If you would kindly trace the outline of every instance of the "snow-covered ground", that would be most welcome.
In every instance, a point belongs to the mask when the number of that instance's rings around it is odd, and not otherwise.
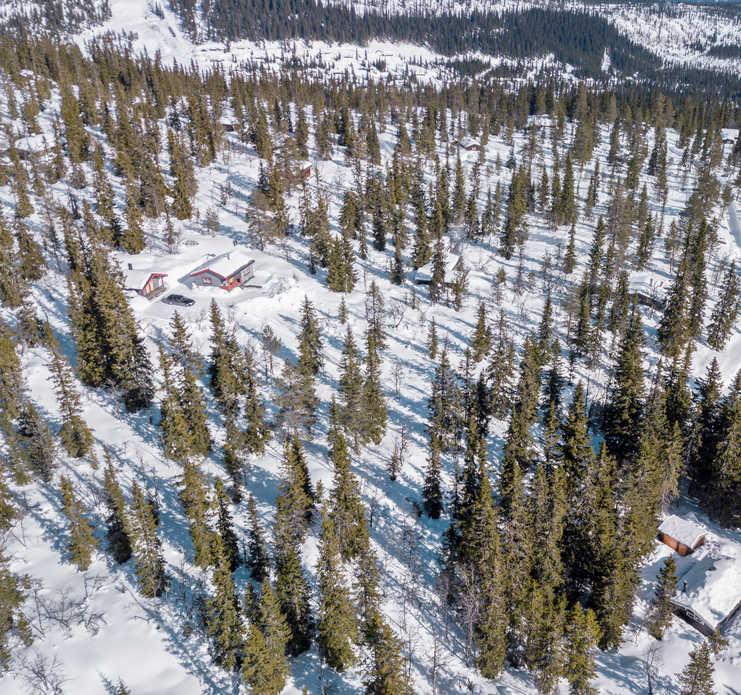
[[[425,292],[407,280],[399,287],[389,283],[386,271],[391,253],[369,250],[368,261],[359,261],[357,289],[345,299],[356,338],[364,332],[364,290],[375,279],[386,301],[388,342],[383,369],[389,415],[388,431],[381,445],[367,447],[353,462],[367,507],[373,511],[372,539],[383,565],[384,611],[412,659],[416,691],[429,694],[431,665],[436,645],[441,671],[439,693],[534,693],[528,674],[508,670],[496,684],[484,680],[462,661],[461,635],[444,624],[434,586],[442,533],[447,522],[417,517],[414,505],[419,499],[426,458],[426,403],[433,366],[424,347],[430,320],[435,317],[440,341],[447,341],[454,363],[459,363],[474,326],[479,301],[486,302],[492,322],[502,309],[518,343],[540,320],[544,291],[542,260],[548,255],[555,261],[566,246],[568,228],[552,231],[539,214],[528,218],[529,238],[524,251],[525,289],[519,294],[513,290],[518,261],[506,261],[495,253],[495,240],[463,245],[462,255],[469,270],[469,295],[461,312],[428,302]],[[18,491],[27,516],[13,529],[8,548],[14,571],[29,574],[39,588],[26,607],[36,632],[33,646],[20,650],[16,663],[26,673],[37,657],[57,663],[67,693],[104,694],[107,683],[122,678],[136,695],[237,692],[233,683],[210,659],[207,642],[194,627],[192,589],[206,578],[190,561],[190,541],[177,493],[180,467],[163,457],[158,432],[146,412],[130,416],[110,393],[81,387],[84,413],[99,446],[110,449],[125,490],[133,479],[144,481],[159,497],[170,586],[165,597],[148,602],[137,595],[132,570],[113,565],[101,552],[84,575],[67,564],[64,550],[66,529],[53,485],[33,484]],[[317,389],[322,403],[319,433],[305,445],[312,481],[332,483],[325,438],[328,400],[336,390],[338,366],[345,327],[336,322],[341,295],[326,290],[323,271],[309,274],[306,240],[297,236],[262,251],[250,248],[256,262],[255,286],[231,292],[191,287],[184,277],[206,257],[248,243],[243,204],[256,182],[260,165],[254,153],[236,149],[199,173],[199,190],[195,203],[202,216],[208,207],[217,207],[221,231],[210,237],[200,222],[177,223],[183,237],[178,252],[170,256],[163,247],[161,223],[149,223],[148,251],[133,258],[120,253],[120,263],[167,272],[168,291],[191,295],[196,305],[179,310],[189,325],[195,347],[205,355],[209,338],[208,305],[214,298],[236,330],[240,343],[258,346],[261,329],[268,324],[284,344],[278,362],[295,355],[300,304],[306,295],[318,309],[327,361]],[[656,574],[669,549],[659,543],[643,570],[644,583],[624,643],[617,652],[600,654],[596,687],[600,693],[647,693],[646,663],[653,667],[655,692],[677,693],[677,676],[701,635],[676,617],[662,642],[651,639],[641,626]],[[139,27],[138,48],[160,47],[164,56],[186,63],[193,54],[209,60],[208,46],[192,47],[182,35],[168,9],[163,20],[148,12],[144,0],[113,0],[111,26]],[[277,492],[280,446],[273,440],[266,454],[250,462],[247,488],[255,496],[264,523],[270,524]],[[65,280],[52,261],[47,275],[35,285],[32,296],[72,354],[67,316]],[[553,270],[556,327],[563,341],[567,328],[562,304],[582,272],[597,215],[606,211],[605,184],[593,218],[576,225],[579,266],[572,276]],[[29,394],[54,423],[60,420],[45,366],[48,356],[40,349],[30,349],[22,356]],[[685,178],[676,133],[670,132],[669,198],[661,222],[664,232],[683,208],[694,181],[694,170]],[[721,695],[737,693],[741,679],[741,616],[728,631],[729,644],[716,661],[716,686]],[[329,199],[334,230],[342,192],[353,178],[341,152],[336,148],[333,161],[313,161],[320,187]],[[101,468],[62,458],[62,465],[102,529]],[[153,354],[175,310],[160,298],[150,302],[135,296],[131,302]],[[495,163],[509,159],[513,145],[492,136],[482,170],[480,210],[488,187],[509,183],[510,170]],[[694,360],[695,375],[716,355],[728,385],[741,364],[741,328],[737,325],[726,349],[718,355],[700,341]],[[285,693],[320,692],[318,657],[314,649],[294,662],[292,682]],[[721,208],[714,213],[723,255],[741,257],[734,217]],[[397,481],[389,481],[384,469],[402,424],[410,438],[406,463]],[[49,620],[44,609],[63,601],[83,601],[68,628]],[[363,692],[359,670],[342,676],[324,674],[339,694]],[[672,277],[659,240],[648,268],[649,276],[667,285]],[[590,384],[590,398],[601,396],[605,373],[578,366],[575,377]],[[723,542],[740,543],[739,534],[714,527],[684,499],[679,511],[692,512]],[[16,695],[27,688],[22,675],[0,678],[0,695]],[[495,471],[505,423],[496,421],[489,444]],[[316,554],[316,533],[310,534],[303,552],[307,571],[313,576]],[[491,281],[501,266],[509,279],[501,302],[496,302]],[[602,127],[597,155],[605,177],[609,130]],[[394,139],[389,128],[380,135],[384,160],[390,159]],[[576,175],[582,199],[585,195],[593,162]],[[203,465],[208,476],[225,475],[215,456]],[[650,337],[654,334],[658,315],[647,309],[643,318]],[[7,186],[0,189],[0,201],[7,212],[13,199]],[[646,363],[652,371],[658,359],[652,337]],[[247,526],[244,507],[234,514],[241,535]],[[48,109],[39,119],[49,135],[53,113]],[[467,173],[476,161],[477,153],[461,155]],[[218,190],[227,183],[232,194],[220,206]],[[211,425],[218,440],[224,435],[214,410]],[[528,142],[518,131],[514,144],[517,156]],[[543,145],[540,160],[551,166],[550,146]],[[543,117],[543,143],[549,143],[549,120]],[[67,188],[57,185],[52,194],[66,201]],[[294,220],[298,201],[294,194],[288,201]],[[40,232],[44,223],[38,214],[30,226]],[[445,481],[449,488],[452,461],[447,460]],[[235,575],[239,588],[245,584],[244,569]],[[411,308],[412,291],[417,292],[417,307]],[[269,378],[262,386],[265,394],[271,394]],[[660,206],[653,202],[651,212],[660,215]]]

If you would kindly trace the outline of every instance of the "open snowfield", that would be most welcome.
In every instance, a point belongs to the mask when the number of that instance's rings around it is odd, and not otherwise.
[[[606,212],[606,184],[592,218],[576,226],[578,269],[568,277],[559,270],[569,228],[551,230],[540,215],[528,218],[529,238],[523,253],[524,290],[515,293],[518,259],[507,261],[497,254],[495,240],[473,245],[462,240],[460,250],[469,271],[469,295],[461,312],[429,303],[426,292],[407,278],[400,287],[389,283],[387,271],[393,253],[370,250],[368,259],[357,263],[359,282],[346,301],[355,337],[364,333],[364,291],[373,279],[380,287],[386,303],[388,344],[384,352],[383,375],[389,415],[388,431],[380,446],[368,446],[353,462],[372,521],[371,535],[383,567],[384,611],[411,658],[416,692],[430,694],[432,660],[439,662],[438,693],[535,693],[527,674],[508,670],[497,683],[484,680],[462,661],[462,635],[446,621],[434,587],[445,520],[435,521],[416,515],[427,448],[425,425],[430,380],[434,367],[425,347],[429,322],[435,318],[440,340],[447,342],[454,365],[459,363],[474,327],[479,300],[486,303],[491,321],[502,311],[518,343],[540,320],[544,294],[543,259],[553,259],[554,321],[562,342],[567,332],[563,304],[581,275],[597,216]],[[136,695],[187,695],[236,692],[240,689],[209,659],[208,644],[196,627],[192,590],[207,577],[192,564],[187,524],[176,494],[181,467],[163,457],[153,409],[130,416],[110,393],[80,387],[85,417],[99,445],[110,449],[124,489],[133,479],[144,480],[160,501],[162,532],[170,585],[164,597],[150,601],[137,596],[132,569],[113,565],[101,552],[89,570],[81,574],[65,561],[65,524],[54,488],[36,483],[18,491],[27,516],[13,530],[8,547],[14,572],[29,574],[35,587],[26,609],[34,628],[35,642],[15,659],[21,673],[0,678],[0,695],[16,695],[28,689],[24,676],[39,657],[59,669],[66,694],[98,695],[121,677]],[[208,306],[215,298],[243,344],[254,344],[258,354],[261,330],[268,324],[284,344],[274,368],[278,375],[283,360],[294,360],[300,305],[306,295],[316,306],[322,326],[326,366],[316,389],[322,402],[318,431],[305,445],[312,481],[332,484],[325,437],[329,399],[337,388],[338,366],[345,329],[336,319],[341,296],[326,289],[324,270],[309,274],[307,240],[297,235],[261,251],[251,246],[244,218],[245,202],[258,179],[259,163],[255,153],[236,147],[200,173],[196,205],[202,216],[210,206],[218,209],[220,231],[211,237],[199,220],[178,224],[183,237],[175,255],[166,253],[161,225],[149,222],[148,250],[132,258],[120,253],[121,265],[167,273],[168,291],[192,296],[196,305],[178,310],[187,322],[196,348],[205,356],[209,339]],[[624,643],[618,652],[599,654],[597,689],[601,694],[647,693],[647,669],[651,670],[656,693],[677,692],[677,676],[701,635],[676,617],[662,642],[652,639],[641,626],[657,571],[670,549],[658,543],[644,570],[644,581]],[[254,59],[279,53],[281,46],[235,43],[228,54],[222,47],[187,43],[168,8],[163,20],[152,13],[146,0],[112,0],[113,19],[102,30],[124,27],[139,34],[134,46],[183,63]],[[247,245],[254,257],[256,274],[249,287],[231,291],[190,287],[185,276],[208,256],[231,250],[235,244]],[[325,685],[341,695],[363,692],[359,671],[322,673],[315,648],[295,661],[292,682],[285,693],[320,693]],[[410,58],[425,55],[421,48],[376,44],[363,48],[313,45],[302,49],[333,56],[330,70],[356,69],[380,52],[389,70],[406,70]],[[65,277],[51,258],[48,273],[32,290],[70,358],[74,357],[67,314]],[[266,454],[250,462],[246,487],[256,497],[263,522],[269,528],[277,492],[280,445],[273,439]],[[664,231],[682,211],[697,173],[683,170],[675,132],[669,132],[669,197],[665,210],[651,203]],[[329,197],[334,231],[342,193],[354,178],[338,147],[332,161],[312,161],[311,187],[320,187]],[[59,419],[46,365],[48,354],[39,347],[22,355],[29,394],[54,423]],[[727,633],[729,644],[716,660],[716,686],[720,695],[733,695],[741,691],[741,615]],[[62,467],[102,528],[101,468],[62,458]],[[710,307],[715,299],[714,273],[723,257],[741,257],[737,211],[720,207],[713,211],[721,244],[709,267]],[[175,309],[159,299],[131,298],[132,304],[156,363],[155,341],[160,340]],[[694,358],[694,374],[700,376],[714,355],[719,360],[726,386],[741,365],[741,329],[738,325],[722,355],[700,342]],[[496,163],[508,160],[514,145],[492,136],[482,168],[480,210],[488,188],[509,183],[510,170]],[[397,481],[389,481],[385,467],[402,424],[410,434],[406,463]],[[579,367],[574,379],[587,383],[589,400],[603,396],[606,372]],[[666,287],[673,277],[659,240],[647,273]],[[655,312],[643,310],[650,348],[646,356],[647,377],[656,367]],[[692,511],[724,542],[741,544],[741,535],[714,527],[684,498],[679,506]],[[496,471],[505,423],[495,420],[490,441],[490,458]],[[314,528],[304,547],[305,570],[314,578],[317,534]],[[549,120],[542,117],[541,162],[551,167]],[[605,178],[609,131],[603,127],[597,154]],[[492,280],[502,266],[508,279],[501,301],[496,300]],[[218,442],[224,438],[221,418],[210,402],[210,424]],[[379,134],[384,162],[390,158],[394,140],[389,129]],[[273,375],[263,374],[262,391],[272,414]],[[208,476],[225,475],[217,454],[203,464]],[[576,176],[583,201],[594,161]],[[246,527],[246,509],[235,510],[235,524],[242,538]],[[0,201],[7,213],[13,202],[8,186],[0,188]],[[479,155],[468,152],[461,157],[467,174]],[[515,157],[527,144],[526,135],[515,133]],[[239,592],[247,579],[243,567],[234,575]],[[68,625],[48,618],[52,612],[69,614]],[[39,118],[47,134],[51,133],[51,113]],[[67,189],[57,185],[51,194],[65,202]],[[298,218],[296,194],[288,200],[293,219]],[[44,223],[37,213],[29,225],[38,232]],[[453,460],[445,460],[446,483],[449,487]],[[604,362],[610,364],[610,339],[605,340]],[[230,191],[223,206],[219,195],[223,187]]]

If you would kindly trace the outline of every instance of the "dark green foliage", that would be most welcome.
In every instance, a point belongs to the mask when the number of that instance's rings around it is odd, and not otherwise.
[[[237,537],[233,527],[233,523],[229,507],[230,503],[223,482],[218,477],[214,483],[214,505],[216,509],[216,530],[220,537],[222,546],[232,572],[238,567],[241,562]]]
[[[648,620],[648,632],[657,639],[662,639],[664,631],[671,621],[672,617],[672,608],[671,599],[675,596],[677,583],[676,564],[674,558],[670,555],[666,560],[660,571],[657,581],[650,614]]]
[[[231,574],[231,566],[228,552],[221,540],[221,535],[215,535],[212,549],[214,566],[213,581],[214,590],[211,596],[207,598],[205,619],[207,631],[213,642],[215,660],[227,671],[234,671],[239,665],[242,654],[243,639],[242,634],[242,623]]]
[[[62,417],[62,426],[60,432],[60,436],[63,446],[69,455],[76,458],[80,458],[86,455],[92,447],[93,441],[92,434],[81,416],[80,399],[74,384],[74,378],[69,366],[60,353],[56,345],[52,343],[51,350],[51,359],[49,366]]]
[[[256,503],[254,497],[250,495],[247,502],[249,521],[247,548],[247,564],[250,570],[252,578],[259,583],[268,577],[269,567],[269,557],[266,543],[264,537],[264,532],[260,524],[258,516]]]
[[[10,642],[12,638],[18,638],[26,646],[30,645],[33,638],[31,628],[21,609],[27,595],[27,591],[30,586],[30,579],[25,576],[18,576],[10,571],[7,560],[0,547],[0,673],[4,672],[9,667],[12,655]]]
[[[350,468],[350,459],[345,438],[341,433],[337,433],[333,439],[331,449],[331,460],[334,470],[334,481],[331,496],[332,503],[329,514],[340,552],[343,559],[349,560],[356,557],[368,547],[368,532],[364,507],[360,498],[357,481]]]
[[[128,522],[124,498],[113,468],[112,461],[108,457],[104,474],[104,484],[106,499],[106,505],[108,512],[106,533],[109,551],[116,563],[126,563],[132,555],[131,541],[127,529]]]
[[[62,495],[63,509],[69,523],[69,534],[68,551],[72,561],[80,571],[84,571],[90,566],[93,553],[97,547],[97,541],[93,533],[93,526],[85,517],[86,511],[79,499],[75,494],[70,479],[63,475],[60,480],[60,487]]]
[[[358,639],[358,624],[342,570],[339,541],[330,515],[326,511],[323,515],[322,536],[319,560],[317,569],[319,594],[319,601],[317,633],[318,643],[323,657],[331,668],[341,672],[353,665],[356,659],[353,645]]]
[[[262,594],[257,613],[248,630],[244,651],[244,660],[242,668],[242,675],[245,682],[254,694],[277,695],[282,691],[289,673],[289,668],[285,653],[287,641],[290,635],[290,631],[282,614],[275,593],[268,581],[262,583]]]
[[[56,447],[49,427],[31,402],[27,401],[23,405],[17,423],[17,429],[19,437],[19,444],[24,450],[26,459],[35,475],[41,480],[48,483],[52,477],[55,466]]]
[[[596,675],[595,660],[599,635],[599,628],[594,614],[590,609],[584,610],[577,602],[569,613],[565,637],[565,653],[564,676],[570,684],[570,692],[576,695],[596,695],[597,691],[590,683]]]
[[[166,582],[164,560],[162,554],[160,541],[157,534],[157,519],[150,501],[136,481],[132,485],[132,504],[129,520],[128,532],[130,537],[135,563],[135,567],[140,591],[146,598],[153,598],[163,593],[166,587]]]
[[[641,352],[645,341],[639,313],[634,306],[627,328],[620,345],[610,396],[606,410],[604,425],[605,437],[611,453],[622,463],[633,460],[637,454],[640,440],[637,434],[641,431],[644,413],[644,382]]]
[[[728,268],[722,284],[720,296],[714,308],[707,328],[708,336],[708,343],[714,350],[723,350],[730,336],[738,314],[740,305],[739,298],[738,280],[735,263],[733,261]]]
[[[679,678],[681,687],[678,695],[714,695],[715,691],[713,676],[713,664],[711,648],[708,642],[705,641],[690,654],[690,660]]]

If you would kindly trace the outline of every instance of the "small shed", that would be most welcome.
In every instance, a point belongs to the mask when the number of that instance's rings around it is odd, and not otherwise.
[[[658,539],[681,555],[684,556],[691,554],[704,543],[706,536],[706,532],[704,528],[694,522],[675,515],[671,515],[663,521],[658,530]]]
[[[458,141],[458,145],[463,149],[467,151],[477,151],[480,149],[480,145],[478,141],[473,138],[469,136],[464,136]]]
[[[207,287],[221,287],[229,292],[254,277],[254,259],[243,249],[237,248],[234,250],[209,258],[194,270],[189,273],[188,277],[194,284]]]
[[[644,272],[636,272],[631,275],[629,282],[629,292],[634,298],[639,305],[646,306],[658,310],[662,310],[664,306],[664,290],[663,283],[659,280],[655,279],[650,273]]]
[[[124,274],[125,282],[125,290],[134,292],[150,300],[160,295],[165,289],[165,284],[164,279],[168,274],[149,270],[144,270],[134,269],[130,263]]]

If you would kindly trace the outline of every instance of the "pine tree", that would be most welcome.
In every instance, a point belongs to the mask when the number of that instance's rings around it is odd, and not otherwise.
[[[323,514],[322,535],[319,559],[317,568],[319,593],[318,626],[318,642],[322,656],[330,667],[339,672],[344,671],[355,663],[356,658],[353,645],[358,639],[358,626],[354,610],[341,568],[340,548],[333,521],[325,510]]]
[[[51,481],[55,466],[56,448],[50,429],[35,407],[30,401],[26,401],[23,405],[18,418],[17,427],[20,445],[23,449],[27,460],[33,472],[43,481],[47,483]]]
[[[478,362],[487,355],[491,347],[492,338],[490,329],[487,324],[486,307],[482,301],[479,305],[477,321],[471,341],[471,346],[473,351],[472,356],[475,362]]]
[[[633,460],[638,453],[639,439],[635,434],[641,431],[644,412],[644,384],[641,352],[644,342],[643,331],[638,310],[634,305],[631,313],[628,326],[620,345],[611,392],[605,416],[605,436],[610,452],[622,463]]]
[[[709,643],[705,641],[690,653],[690,660],[679,678],[681,688],[680,695],[714,695],[716,691],[714,687],[712,653]]]
[[[723,350],[730,336],[741,306],[735,262],[731,262],[723,281],[719,298],[714,308],[707,328],[708,336],[708,344],[715,350]]]
[[[259,583],[268,577],[269,571],[269,557],[262,527],[259,521],[256,502],[253,496],[249,494],[247,505],[249,520],[247,548],[247,565],[250,570],[252,579]]]
[[[97,541],[93,533],[93,526],[85,517],[85,509],[74,492],[72,483],[68,477],[62,476],[60,480],[60,487],[62,495],[63,509],[69,523],[69,540],[68,549],[72,561],[80,571],[86,571],[90,565],[93,553],[97,547]]]
[[[195,564],[203,569],[207,568],[214,559],[211,552],[214,535],[209,526],[208,520],[210,508],[206,483],[203,475],[197,466],[191,461],[187,461],[183,466],[182,487],[179,494],[181,503],[190,522],[190,535],[193,546]]]
[[[214,483],[214,504],[216,512],[216,530],[221,538],[221,542],[232,572],[238,567],[241,562],[238,545],[238,540],[233,527],[233,523],[229,506],[229,502],[224,485],[221,479],[217,478]]]
[[[357,481],[350,468],[350,459],[345,439],[341,433],[337,433],[333,438],[331,450],[331,460],[334,470],[334,479],[331,497],[332,503],[329,514],[342,558],[348,560],[355,558],[365,550],[368,544],[368,533],[364,508],[359,494]]]
[[[27,592],[30,587],[30,578],[26,576],[18,576],[11,572],[8,566],[8,561],[0,547],[0,673],[4,674],[10,665],[13,654],[10,647],[11,638],[16,637],[27,647],[32,643],[33,637],[31,627],[25,616],[22,608],[27,596]]]
[[[263,402],[258,393],[257,375],[252,352],[246,351],[244,355],[244,389],[245,393],[244,412],[246,427],[243,437],[246,450],[252,455],[261,455],[265,450],[265,446],[270,437],[270,432],[265,421],[265,411]]]
[[[586,475],[590,472],[595,459],[594,451],[592,447],[586,411],[585,395],[583,386],[580,381],[576,387],[573,401],[565,422],[563,423],[559,457],[565,472],[567,486],[569,497],[572,503],[577,503],[582,484]]]
[[[75,387],[71,370],[54,343],[51,347],[51,359],[49,366],[62,417],[62,427],[60,431],[60,438],[65,449],[69,455],[79,459],[84,456],[92,449],[93,439],[92,434],[81,416],[80,398]]]
[[[206,599],[205,612],[206,630],[213,641],[215,661],[228,671],[233,671],[239,666],[243,644],[241,619],[231,574],[231,567],[228,552],[223,543],[220,535],[215,535],[212,550],[214,561],[214,571],[212,580],[214,588],[213,594]]]
[[[428,355],[431,360],[435,360],[437,356],[438,344],[437,329],[434,315],[431,322],[430,321],[427,343]]]
[[[375,334],[369,327],[366,340],[367,349],[364,380],[362,385],[361,400],[363,406],[360,412],[360,419],[362,435],[362,439],[379,445],[385,432],[387,420],[387,411],[381,383],[381,367],[379,351],[380,347],[376,341]]]
[[[475,636],[477,651],[476,664],[485,678],[496,678],[503,667],[506,653],[506,640],[505,597],[502,589],[505,581],[505,573],[499,546],[499,532],[497,526],[497,517],[493,502],[493,498],[483,458],[481,457],[479,475],[480,482],[477,499],[471,512],[469,540],[463,539],[465,561],[472,564],[477,587],[479,608]]]
[[[564,675],[570,685],[570,692],[576,695],[587,695],[596,694],[597,690],[590,685],[596,674],[595,663],[595,657],[599,635],[599,628],[594,614],[590,609],[584,610],[577,602],[570,611],[565,637],[565,656]]]
[[[318,374],[322,363],[322,347],[320,331],[314,307],[305,296],[300,321],[301,329],[299,337],[298,357],[298,368],[301,373],[314,376]]]
[[[340,406],[339,415],[340,421],[349,435],[353,437],[357,450],[362,432],[363,404],[362,400],[363,384],[363,376],[361,372],[356,344],[351,330],[348,325],[340,365],[339,391],[340,399]]]
[[[286,657],[286,645],[290,635],[290,631],[282,614],[274,590],[268,581],[263,581],[262,586],[262,593],[257,613],[249,629],[245,646],[242,673],[245,681],[255,694],[278,695],[283,689],[289,673],[289,667]]]
[[[108,452],[106,452],[106,467],[104,473],[104,486],[106,498],[106,505],[108,512],[106,533],[109,551],[116,562],[120,564],[127,562],[132,556],[131,542],[127,528],[128,523],[124,498],[119,484]]]
[[[648,631],[655,639],[662,639],[664,631],[671,621],[673,608],[671,601],[676,592],[677,577],[676,572],[676,563],[671,554],[666,560],[659,573],[654,596],[648,622]]]
[[[713,476],[713,466],[722,437],[722,405],[721,400],[722,376],[717,359],[713,358],[707,370],[704,378],[698,380],[699,390],[697,401],[697,413],[695,425],[696,434],[689,452],[688,471],[691,481],[690,489],[695,494],[704,495]]]
[[[136,573],[142,595],[148,598],[153,598],[162,594],[166,586],[165,570],[160,541],[157,534],[157,520],[150,502],[136,481],[132,485],[132,507],[129,519],[129,531],[135,562]]]
[[[439,519],[443,509],[443,495],[441,487],[441,477],[442,473],[441,464],[441,454],[439,438],[435,432],[431,432],[428,463],[426,468],[422,494],[424,507],[425,511],[430,518]]]
[[[365,695],[409,695],[413,692],[405,671],[400,641],[385,621],[381,621],[372,647],[372,657],[365,684]]]

